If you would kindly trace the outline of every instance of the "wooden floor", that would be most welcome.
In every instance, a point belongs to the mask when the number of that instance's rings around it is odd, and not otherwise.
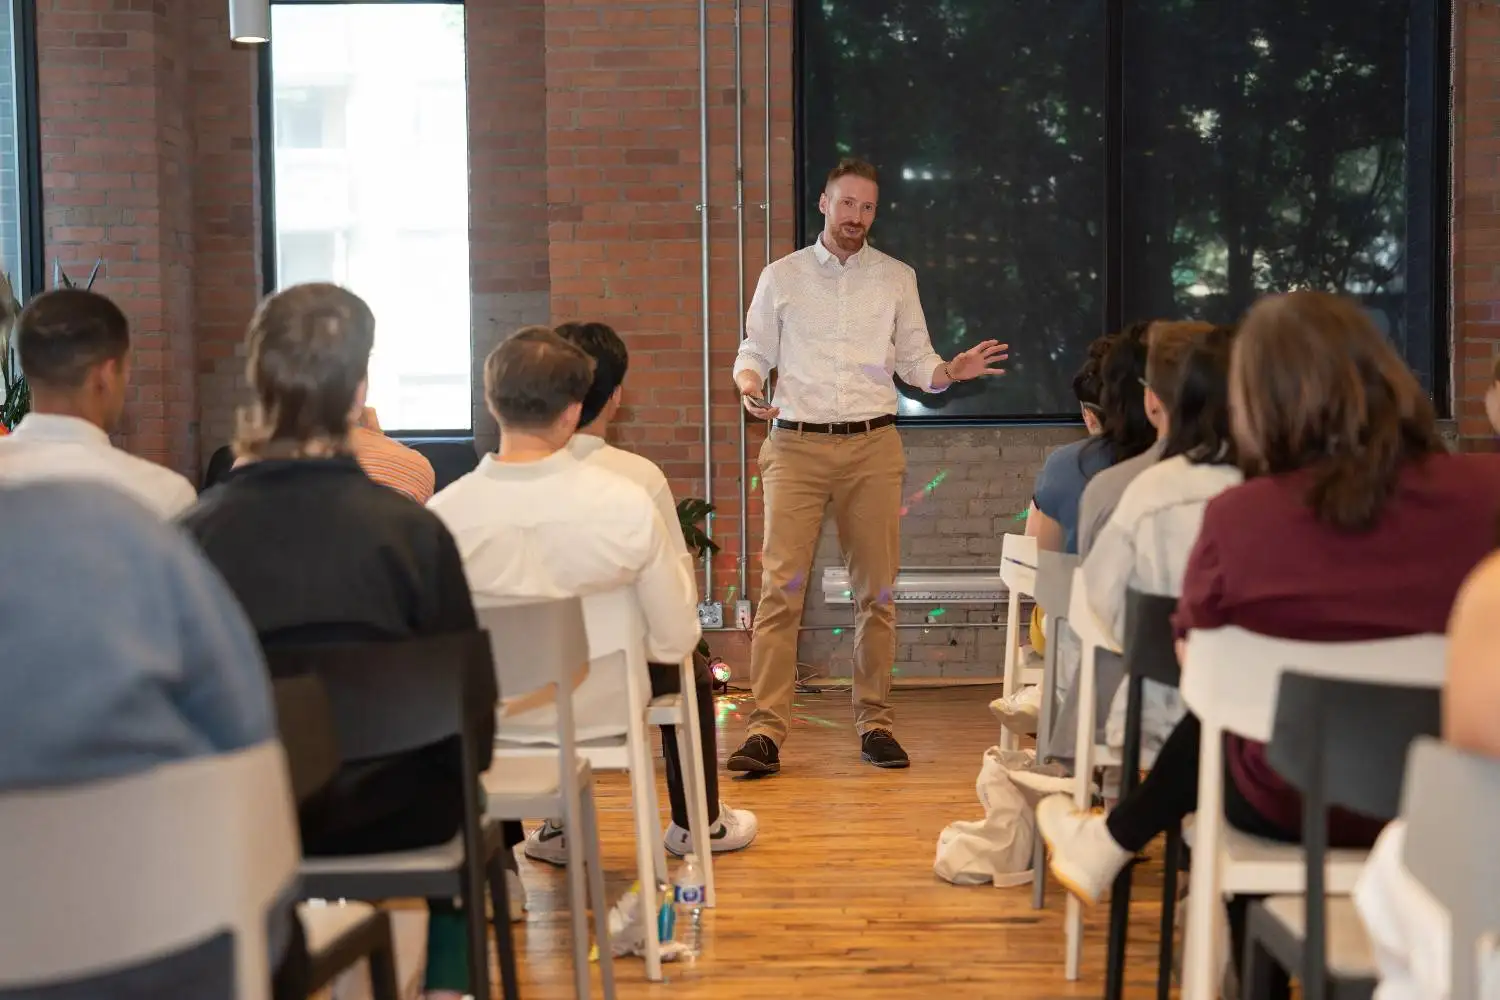
[[[982,817],[974,785],[983,751],[997,740],[998,728],[986,706],[996,689],[974,687],[896,692],[897,732],[914,763],[907,771],[882,771],[860,762],[847,693],[799,697],[793,729],[782,750],[783,771],[772,779],[722,781],[721,797],[760,816],[760,838],[745,852],[717,857],[718,907],[706,914],[704,955],[690,966],[667,965],[667,983],[649,984],[639,958],[616,960],[620,998],[783,1000],[787,998],[1031,998],[1101,996],[1107,904],[1088,910],[1083,977],[1073,985],[1063,979],[1062,891],[1050,882],[1046,909],[1031,909],[1031,888],[954,887],[939,880],[931,871],[938,833],[949,821]],[[530,1000],[573,997],[564,876],[560,871],[521,859],[529,900],[528,921],[516,927],[524,996]],[[1154,862],[1137,872],[1126,996],[1153,997],[1160,869]],[[600,790],[604,860],[612,901],[634,880],[634,859],[627,784],[622,775],[605,775]],[[720,699],[720,763],[744,736],[747,697]]]

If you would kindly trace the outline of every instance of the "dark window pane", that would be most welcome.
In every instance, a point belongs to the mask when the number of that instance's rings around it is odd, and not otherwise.
[[[803,155],[808,240],[822,228],[816,204],[827,170],[844,154],[870,159],[882,172],[881,200],[871,242],[914,267],[934,346],[944,358],[987,337],[1011,343],[1010,374],[927,397],[903,387],[902,415],[948,418],[1077,414],[1070,381],[1087,345],[1102,329],[1103,0],[1057,0],[1044,6],[1017,0],[809,0],[801,4]]]
[[[1407,268],[1431,266],[1407,256],[1407,47],[1410,0],[1302,0],[1245,0],[1232,4],[1137,0],[1124,4],[1124,252],[1122,293],[1126,317],[1197,316],[1220,321],[1234,320],[1263,292],[1312,287],[1357,295],[1400,346],[1405,346]]]

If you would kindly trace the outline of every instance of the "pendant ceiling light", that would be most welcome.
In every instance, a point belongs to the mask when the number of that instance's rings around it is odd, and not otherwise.
[[[270,33],[270,0],[228,0],[230,37],[232,42],[247,44],[263,44],[269,41]]]

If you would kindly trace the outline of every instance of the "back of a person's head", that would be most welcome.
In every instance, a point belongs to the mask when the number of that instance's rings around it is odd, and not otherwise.
[[[1229,392],[1229,374],[1235,328],[1227,326],[1211,326],[1207,324],[1175,324],[1180,327],[1193,327],[1194,331],[1183,336],[1173,344],[1173,351],[1181,350],[1173,361],[1169,431],[1165,440],[1162,457],[1184,456],[1192,463],[1236,464],[1237,452],[1230,427]],[[1157,343],[1153,337],[1152,348],[1154,359]],[[1157,383],[1152,379],[1153,392]]]
[[[604,413],[623,382],[628,370],[628,351],[625,344],[613,328],[601,322],[571,322],[560,325],[554,330],[560,337],[581,350],[592,359],[594,366],[591,386],[582,403],[579,427],[586,427]]]
[[[1170,413],[1176,407],[1176,394],[1186,360],[1196,340],[1215,328],[1212,324],[1199,321],[1160,321],[1151,324],[1147,336],[1147,354],[1144,378],[1146,385],[1159,399],[1164,409]]]
[[[17,318],[14,341],[22,370],[33,387],[43,390],[72,391],[82,388],[90,372],[107,362],[123,362],[130,349],[129,325],[123,312],[105,296],[84,289],[63,288],[41,294],[30,301]]]
[[[1080,405],[1096,413],[1100,413],[1100,367],[1103,358],[1108,351],[1115,335],[1102,335],[1091,342],[1084,362],[1074,376],[1072,382],[1072,389]]]
[[[574,422],[592,385],[594,363],[584,351],[547,327],[531,326],[522,329],[496,347],[485,360],[484,380],[487,403],[501,427],[525,431],[542,431],[558,428],[565,415],[574,410]]]
[[[254,457],[286,457],[316,451],[342,450],[360,405],[374,339],[375,320],[372,311],[358,295],[331,283],[309,283],[291,287],[265,298],[252,318],[247,335],[248,357],[247,370],[255,404],[242,414],[236,449],[240,455]]]
[[[1405,464],[1445,450],[1436,429],[1434,408],[1413,374],[1356,301],[1329,293],[1302,291],[1262,298],[1248,313],[1235,340],[1231,370],[1231,404],[1234,435],[1248,475],[1310,472],[1307,501],[1317,520],[1339,529],[1355,531],[1373,528],[1393,493]]]
[[[1113,449],[1112,461],[1119,462],[1134,457],[1148,450],[1157,439],[1157,432],[1149,420],[1145,409],[1143,380],[1146,374],[1147,335],[1152,323],[1138,322],[1127,327],[1113,338],[1100,363],[1100,403],[1103,431],[1101,436]]]

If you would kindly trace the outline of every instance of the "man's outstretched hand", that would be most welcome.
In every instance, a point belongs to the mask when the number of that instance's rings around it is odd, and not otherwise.
[[[946,365],[949,376],[953,382],[966,381],[981,377],[1003,375],[1005,370],[999,363],[1008,359],[1008,344],[1002,344],[994,340],[987,340],[957,355]]]

